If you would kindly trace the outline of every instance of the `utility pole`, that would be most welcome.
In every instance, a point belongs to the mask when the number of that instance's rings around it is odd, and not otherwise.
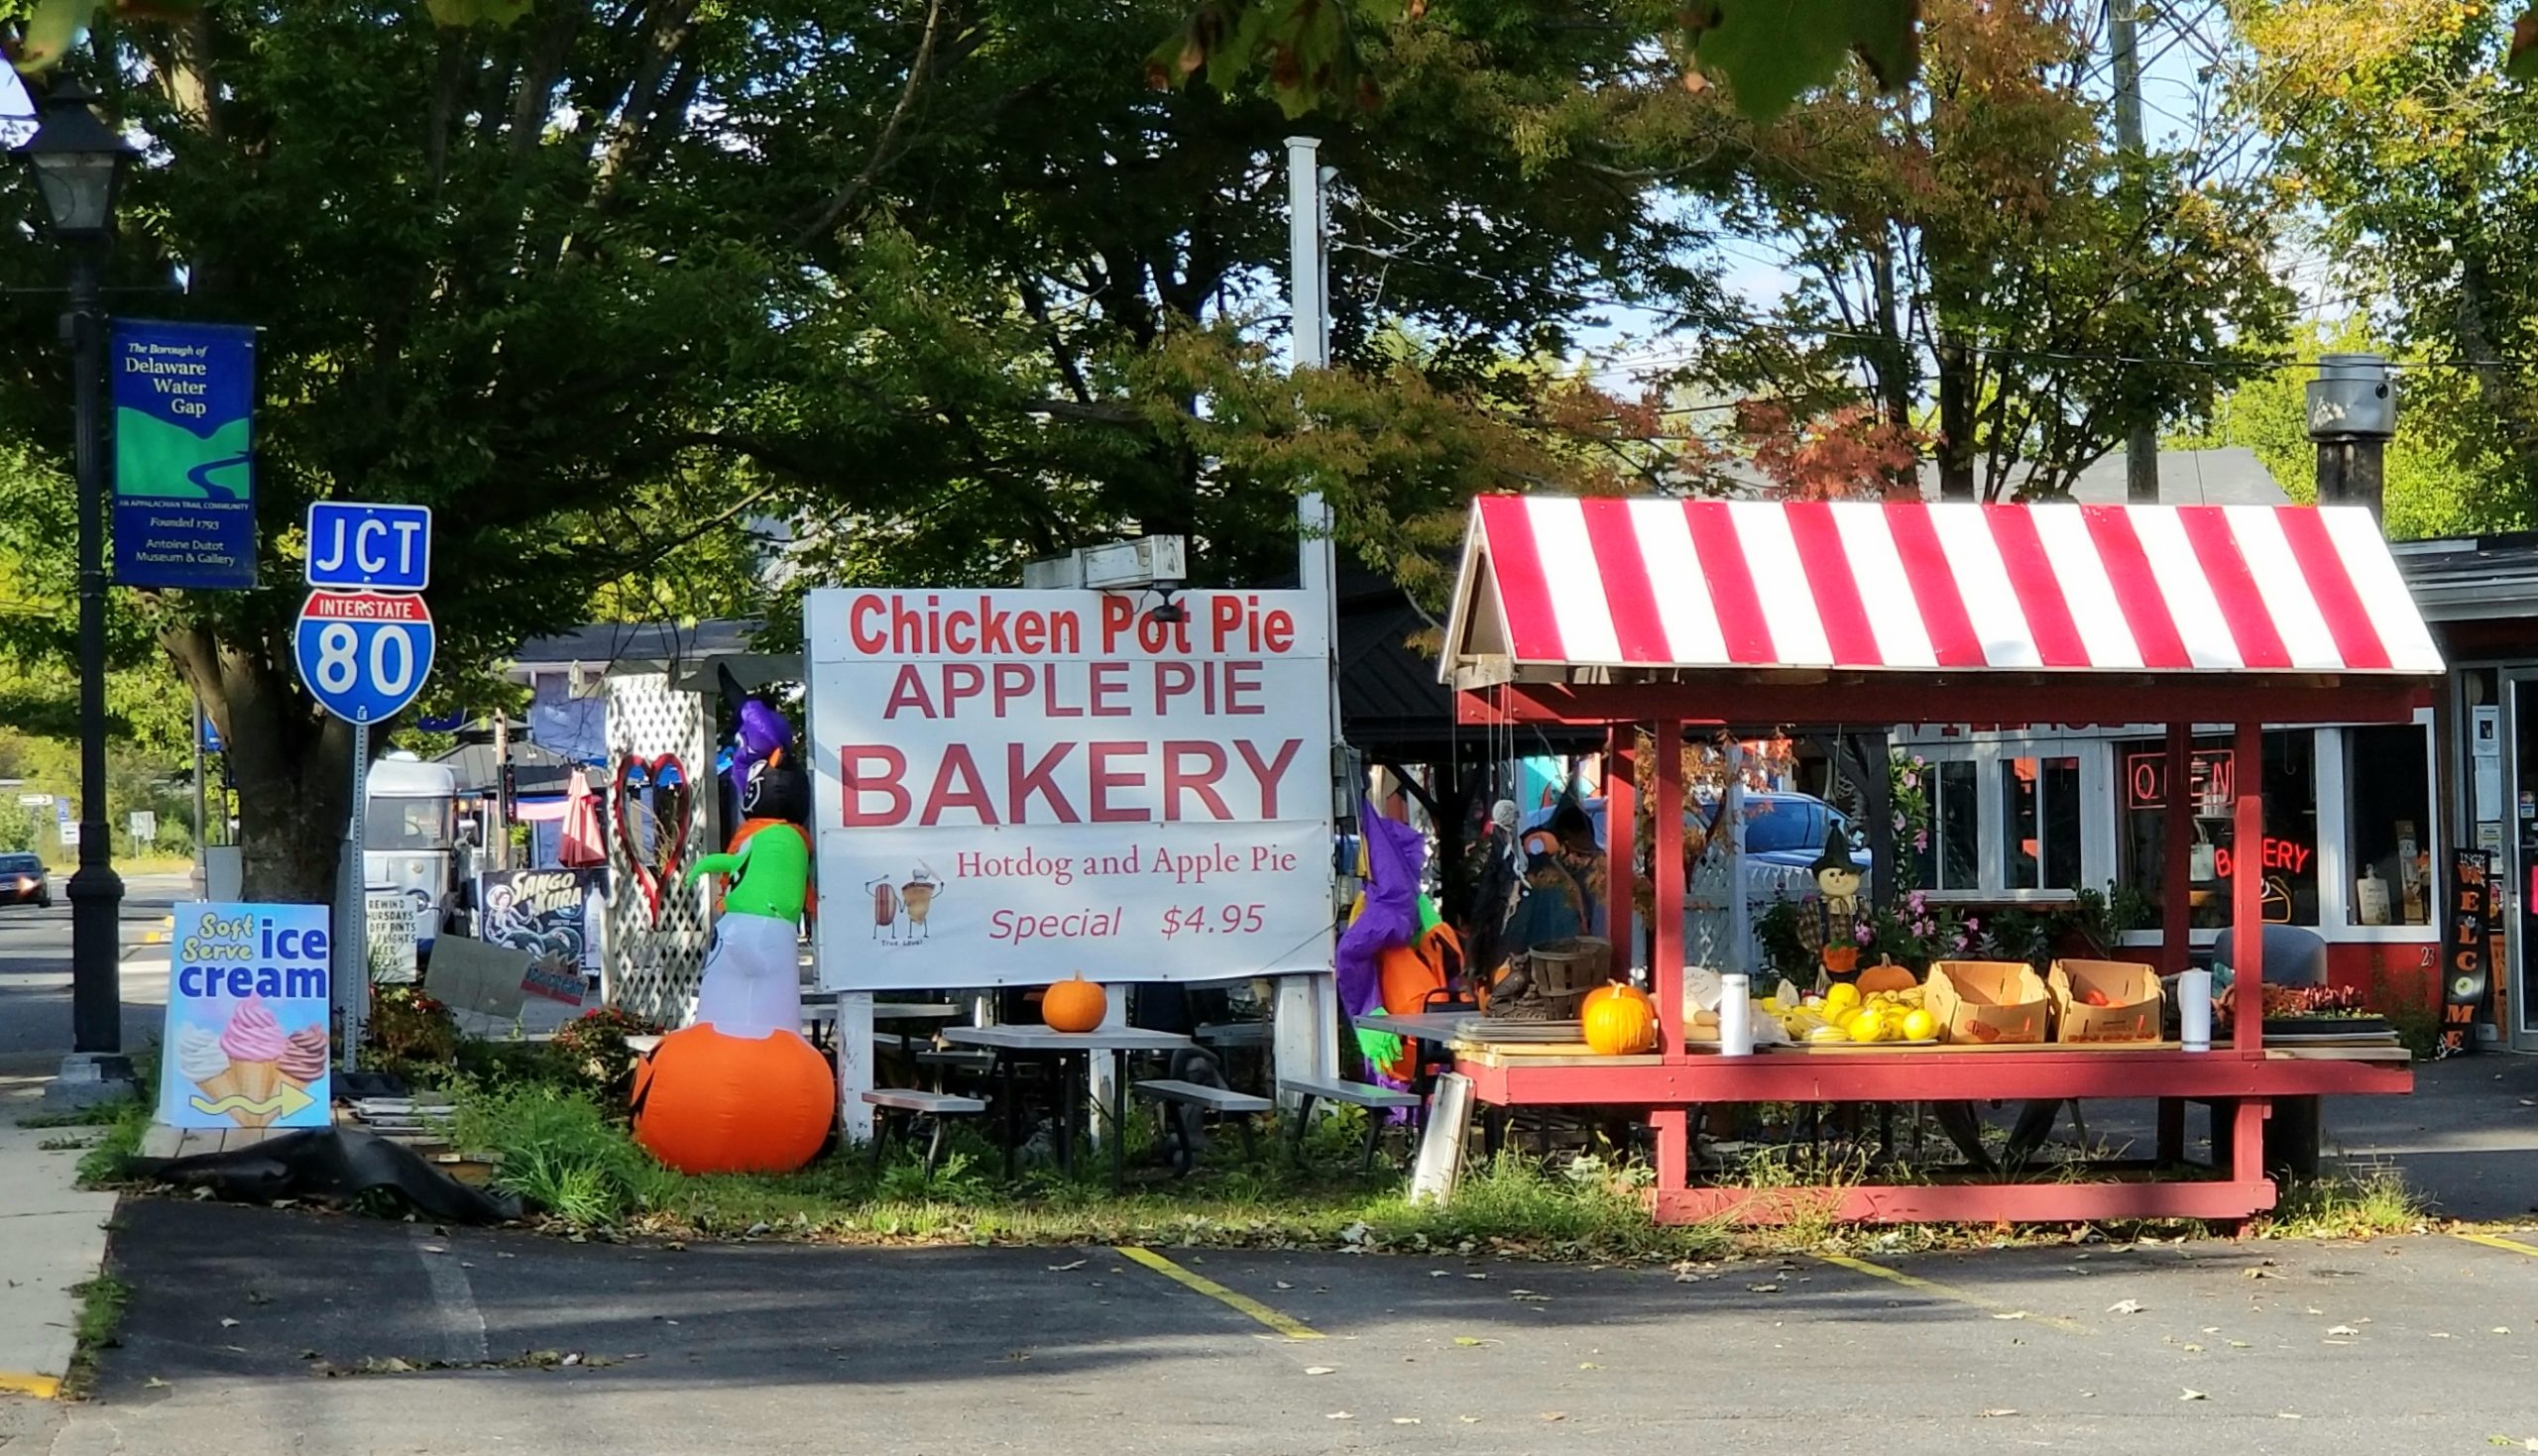
[[[1328,174],[1319,162],[1317,137],[1295,136],[1287,139],[1290,228],[1292,369],[1327,368],[1328,361],[1327,231],[1324,186]],[[1280,977],[1276,990],[1273,1053],[1276,1073],[1281,1080],[1327,1078],[1337,1074],[1338,1006],[1334,973]],[[1338,650],[1333,520],[1322,493],[1308,490],[1298,498],[1299,586],[1316,599],[1333,663]],[[1331,694],[1332,779],[1337,778],[1340,714],[1334,681]]]
[[[2136,162],[2144,156],[2135,0],[2107,0],[2113,76],[2115,120],[2119,147],[2128,159]],[[2146,418],[2132,425],[2127,439],[2127,501],[2135,504],[2156,504],[2160,499],[2156,421]]]

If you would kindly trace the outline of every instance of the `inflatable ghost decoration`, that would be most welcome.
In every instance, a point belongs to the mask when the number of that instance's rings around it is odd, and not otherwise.
[[[780,1172],[800,1168],[818,1153],[832,1125],[836,1095],[831,1064],[802,1037],[796,936],[809,883],[809,845],[798,827],[777,822],[750,836],[736,852],[705,856],[685,872],[683,884],[705,874],[728,875],[727,898],[706,962],[693,1023],[666,1036],[636,1069],[634,1100],[634,1137],[664,1164],[687,1174]]]

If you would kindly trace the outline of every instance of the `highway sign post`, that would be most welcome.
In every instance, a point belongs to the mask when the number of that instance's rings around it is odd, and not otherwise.
[[[320,706],[353,726],[352,788],[334,917],[336,956],[332,981],[344,1027],[339,1044],[344,1069],[355,1071],[370,1005],[367,885],[365,854],[370,727],[403,712],[419,695],[436,653],[436,629],[420,593],[428,586],[431,512],[426,506],[319,501],[309,507],[306,578],[312,590],[304,603],[294,636],[294,655],[302,683]]]

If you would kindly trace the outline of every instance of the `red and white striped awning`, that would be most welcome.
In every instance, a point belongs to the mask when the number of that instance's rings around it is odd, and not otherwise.
[[[2438,675],[2444,666],[2371,515],[2363,507],[2013,505],[1490,497],[1476,500],[1442,664],[1447,682],[1502,680],[1528,666],[1685,669],[1832,668],[1943,673],[1971,670]]]

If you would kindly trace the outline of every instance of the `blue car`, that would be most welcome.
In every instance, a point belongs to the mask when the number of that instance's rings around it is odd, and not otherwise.
[[[1829,825],[1850,844],[1853,861],[1866,874],[1873,861],[1861,835],[1841,812],[1811,795],[1777,792],[1749,792],[1743,796],[1746,850],[1748,860],[1807,870],[1822,852]],[[1600,797],[1578,801],[1592,822],[1598,846],[1607,845],[1605,803]],[[1686,819],[1707,824],[1717,813],[1717,803],[1713,801],[1691,805]],[[1528,832],[1547,827],[1557,807],[1538,809],[1526,822]]]

